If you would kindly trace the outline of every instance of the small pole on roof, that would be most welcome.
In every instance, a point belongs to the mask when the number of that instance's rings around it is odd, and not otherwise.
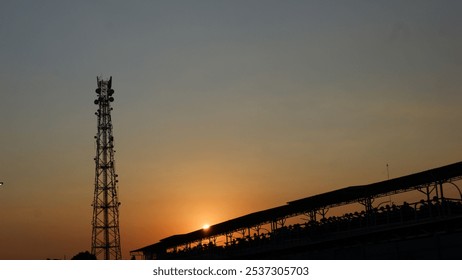
[[[387,162],[386,166],[387,170],[387,179],[389,180],[390,179],[389,172],[389,165]]]
[[[389,165],[387,162],[386,166],[387,170],[387,180],[390,180],[389,169]],[[391,200],[391,193],[389,196],[389,203],[393,205],[392,201]]]

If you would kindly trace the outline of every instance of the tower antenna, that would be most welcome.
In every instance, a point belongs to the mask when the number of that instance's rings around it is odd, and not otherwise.
[[[109,260],[113,259],[117,260],[122,258],[121,254],[119,224],[119,208],[117,179],[118,175],[115,173],[114,146],[114,139],[112,131],[111,113],[112,109],[111,104],[115,99],[111,96],[115,93],[112,87],[112,77],[106,81],[101,76],[97,76],[97,99],[93,102],[99,107],[96,113],[97,117],[96,154],[95,161],[95,178],[93,208],[92,231],[92,242],[91,253],[97,257],[102,256],[105,260]]]

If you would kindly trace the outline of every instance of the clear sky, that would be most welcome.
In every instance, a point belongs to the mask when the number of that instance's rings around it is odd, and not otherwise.
[[[0,259],[26,259],[69,258],[81,251],[90,250],[96,123],[94,99],[97,75],[112,76],[115,91],[112,115],[116,153],[116,170],[119,175],[120,231],[124,258],[129,258],[128,252],[174,234],[185,233],[248,213],[282,205],[289,201],[351,185],[364,184],[387,179],[386,163],[393,178],[462,160],[462,109],[462,1],[256,1],[40,1],[0,0],[0,180],[6,183],[0,190]]]

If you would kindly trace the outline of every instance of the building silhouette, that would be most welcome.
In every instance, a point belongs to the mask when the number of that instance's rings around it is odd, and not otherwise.
[[[249,214],[188,233],[175,235],[165,238],[154,244],[131,251],[132,258],[139,259],[460,259],[462,246],[462,194],[456,182],[462,179],[462,162],[452,164],[393,179],[366,185],[348,187],[293,201],[281,206]],[[398,197],[405,197],[408,201],[399,201]]]

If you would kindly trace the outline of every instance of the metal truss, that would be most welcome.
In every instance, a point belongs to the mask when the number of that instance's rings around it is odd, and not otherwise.
[[[120,242],[119,221],[119,208],[117,178],[115,171],[114,149],[114,140],[112,130],[111,113],[112,109],[110,103],[114,101],[112,85],[112,77],[108,80],[104,80],[100,77],[97,77],[98,88],[96,89],[97,97],[94,103],[99,106],[96,113],[98,121],[96,140],[95,175],[95,184],[93,205],[92,234],[92,244],[91,251],[97,258],[101,256],[106,260],[117,260],[122,258]]]

